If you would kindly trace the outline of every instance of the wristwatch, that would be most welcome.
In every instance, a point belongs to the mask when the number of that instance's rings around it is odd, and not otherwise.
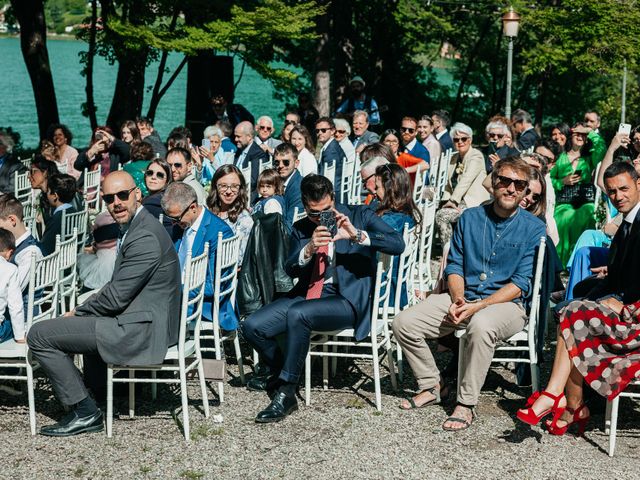
[[[358,229],[356,229],[356,231],[355,235],[351,238],[351,242],[354,243],[361,243],[363,239],[363,235],[362,230]]]

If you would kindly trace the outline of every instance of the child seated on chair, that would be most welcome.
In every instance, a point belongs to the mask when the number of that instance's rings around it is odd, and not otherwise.
[[[269,214],[272,213],[279,213],[284,216],[284,208],[285,204],[283,195],[284,193],[284,187],[282,179],[276,169],[266,169],[258,176],[257,186],[258,192],[260,196],[253,207],[252,214],[259,213]]]
[[[4,228],[0,228],[0,343],[7,341],[14,338],[17,343],[25,343],[25,326],[22,296],[18,274],[18,267],[8,261],[15,248],[15,240],[13,234]],[[7,310],[10,316],[4,315]]]
[[[71,175],[63,174],[56,174],[49,179],[46,194],[48,203],[54,208],[53,214],[50,219],[46,222],[45,229],[39,245],[43,255],[46,256],[54,252],[56,241],[56,236],[62,232],[62,211],[67,210],[67,214],[77,212],[71,203],[76,195],[76,184],[75,180]]]

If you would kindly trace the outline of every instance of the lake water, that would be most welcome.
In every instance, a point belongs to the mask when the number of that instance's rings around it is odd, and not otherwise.
[[[31,84],[23,59],[18,38],[0,38],[0,62],[3,70],[2,81],[3,92],[0,102],[0,127],[11,127],[22,135],[23,147],[36,147],[39,141],[37,117]],[[78,53],[88,48],[83,41],[48,39],[47,43],[61,122],[68,125],[74,135],[73,144],[77,147],[86,146],[91,134],[88,119],[82,115],[80,106],[85,100],[85,77],[81,76]],[[284,103],[273,98],[273,87],[248,66],[235,92],[235,100],[248,108],[256,118],[261,115],[271,115],[279,129],[283,122]],[[164,139],[173,127],[184,123],[186,86],[186,66],[160,102],[154,125]],[[104,123],[110,107],[115,84],[117,65],[111,66],[101,57],[96,57],[94,69],[94,82],[95,100],[98,110],[98,123]],[[165,82],[184,56],[170,53],[167,65],[171,72],[164,77]],[[147,68],[146,85],[152,88],[157,72],[156,63]],[[151,93],[145,96],[142,114],[146,113]],[[240,71],[241,61],[235,60],[236,79]]]

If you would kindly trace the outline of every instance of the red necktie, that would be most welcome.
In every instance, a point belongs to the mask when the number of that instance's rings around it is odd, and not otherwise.
[[[309,287],[307,292],[306,299],[320,299],[324,283],[324,278],[328,263],[328,245],[319,247],[316,253],[316,257],[310,281]]]

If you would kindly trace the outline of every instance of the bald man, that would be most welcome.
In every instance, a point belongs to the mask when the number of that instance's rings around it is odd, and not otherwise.
[[[108,174],[103,183],[102,198],[110,213],[121,230],[115,267],[111,281],[84,303],[62,317],[33,324],[28,334],[27,341],[34,357],[49,377],[56,395],[63,404],[72,407],[70,413],[55,424],[43,427],[39,433],[50,436],[67,436],[103,430],[103,416],[88,392],[81,375],[74,364],[72,354],[85,354],[85,380],[91,381],[93,391],[105,388],[106,363],[118,365],[150,365],[162,363],[168,348],[178,341],[181,280],[179,261],[173,244],[163,225],[140,205],[141,193],[131,176],[122,170]]]
[[[248,120],[240,123],[235,127],[234,134],[234,138],[237,148],[235,165],[241,169],[245,168],[251,164],[251,172],[250,199],[252,205],[257,198],[257,181],[259,174],[260,162],[266,162],[269,158],[269,154],[261,148],[254,140],[255,132],[253,125]]]

